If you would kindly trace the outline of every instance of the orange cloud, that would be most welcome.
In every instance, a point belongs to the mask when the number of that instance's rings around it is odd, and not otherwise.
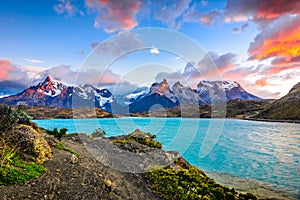
[[[0,59],[0,81],[9,79],[10,77],[10,71],[11,73],[14,69],[14,68],[11,63],[8,59]]]
[[[266,78],[262,78],[258,80],[255,82],[256,87],[257,86],[263,87],[268,85],[267,79]]]
[[[290,28],[281,31],[276,35],[264,41],[262,45],[257,49],[254,50],[250,52],[250,56],[252,54],[256,54],[254,58],[256,60],[260,60],[276,56],[285,57],[287,61],[292,59],[292,58],[300,55],[300,26],[295,28],[293,23],[293,27],[288,27]],[[300,20],[298,20],[299,22],[300,24]]]
[[[264,29],[261,33],[257,35],[253,43],[250,44],[248,52],[250,56],[250,60],[263,60],[273,58],[272,63],[272,67],[267,71],[270,73],[278,73],[285,70],[294,69],[300,67],[300,26],[296,26],[300,23],[300,16],[288,16],[283,18],[268,28]]]

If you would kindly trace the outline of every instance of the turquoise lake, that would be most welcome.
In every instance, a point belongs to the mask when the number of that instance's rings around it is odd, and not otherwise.
[[[107,132],[107,136],[115,136],[132,132],[137,128],[143,131],[156,134],[158,140],[162,142],[164,150],[177,150],[192,164],[203,170],[214,172],[230,174],[237,177],[256,180],[280,191],[285,191],[300,200],[300,124],[269,122],[264,122],[230,119],[194,119],[172,118],[108,118],[104,119],[77,119],[33,120],[46,129],[61,128],[66,127],[69,133],[77,132],[92,133],[98,126]]]

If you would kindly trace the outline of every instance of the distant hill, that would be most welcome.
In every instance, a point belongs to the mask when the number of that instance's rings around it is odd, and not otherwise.
[[[267,108],[257,115],[256,114],[255,118],[262,119],[286,120],[300,120],[300,82],[295,85],[291,89],[288,94],[270,104]]]
[[[223,105],[219,106],[217,103],[214,108],[214,117],[222,117],[235,118],[239,118],[243,119],[257,114],[263,110],[271,104],[270,100],[248,100],[237,99],[231,100],[226,102],[226,107]],[[208,104],[203,105],[187,104],[182,105],[173,107],[164,109],[164,108],[155,109],[150,112],[140,112],[132,114],[132,116],[143,117],[153,116],[160,117],[175,117],[198,118],[211,118],[212,105]],[[222,109],[226,109],[226,114],[224,117],[222,110],[217,110],[221,108]]]

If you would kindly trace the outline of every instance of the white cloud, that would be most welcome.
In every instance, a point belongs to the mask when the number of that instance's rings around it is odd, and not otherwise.
[[[36,59],[25,58],[26,61],[36,64],[38,64],[45,63],[43,61]]]
[[[153,54],[159,54],[160,52],[158,48],[154,47],[150,49],[150,53]]]

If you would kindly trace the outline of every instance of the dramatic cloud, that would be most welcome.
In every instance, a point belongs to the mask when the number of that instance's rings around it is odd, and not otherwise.
[[[220,79],[227,71],[232,70],[236,68],[236,55],[232,53],[229,53],[221,55],[215,52],[208,52],[198,64],[191,63],[187,63],[183,70],[181,71],[171,73],[165,72],[158,73],[155,79],[160,81],[164,78],[173,82],[178,80],[182,81],[187,80],[190,84],[197,83],[201,80],[213,80]]]
[[[41,72],[46,69],[43,68],[31,66],[21,66],[14,64],[12,64],[10,60],[6,59],[0,59],[0,81],[6,80],[9,81],[15,82],[16,84],[28,86],[32,84],[34,79],[37,77],[37,74],[41,73]]]
[[[181,18],[185,12],[189,7],[191,0],[164,0],[162,1],[155,1],[151,2],[151,5],[154,18],[162,22],[168,26],[168,27],[177,29],[181,25],[180,22]]]
[[[86,0],[86,6],[97,13],[97,16],[95,20],[94,26],[97,28],[104,28],[105,32],[111,33],[120,30],[126,30],[131,29],[138,24],[135,18],[136,13],[138,12],[140,7],[142,3],[140,0],[110,0],[112,1],[104,0]]]
[[[241,0],[227,0],[227,4],[225,10],[225,19],[228,21],[246,21],[247,19],[251,19],[256,22],[264,24],[268,23],[273,20],[276,19],[282,15],[289,14],[300,14],[300,1],[296,0],[263,0],[265,1],[257,0],[247,0],[249,1]]]
[[[55,12],[57,12],[59,14],[65,14],[70,17],[75,16],[77,12],[82,15],[83,15],[83,12],[79,10],[76,6],[71,3],[71,0],[59,0],[59,3],[55,5],[54,6],[53,8]]]
[[[36,64],[40,64],[44,62],[43,61],[36,59],[25,58],[26,61]]]
[[[216,21],[221,20],[227,23],[236,22],[241,22],[251,20],[263,28],[271,22],[279,18],[284,15],[288,14],[295,15],[300,14],[300,1],[296,0],[249,0],[248,1],[242,0],[227,0],[226,6],[222,11],[214,10],[206,14],[200,14],[197,10],[193,9],[189,10],[185,17],[185,21],[196,22],[201,22],[205,24],[211,24]],[[244,31],[241,28],[240,31]]]
[[[10,78],[10,74],[14,69],[14,68],[11,63],[8,59],[0,59],[0,81],[4,80],[8,80]]]
[[[300,16],[293,16],[295,17],[286,16],[270,26],[271,27],[266,28],[259,34],[255,37],[254,42],[251,43],[248,50],[249,58],[251,60],[263,60],[271,58],[275,58],[272,62],[272,67],[269,72],[276,73],[289,69],[298,68],[300,67],[300,48],[299,50],[300,42],[300,26],[295,26],[296,24],[300,24]]]

